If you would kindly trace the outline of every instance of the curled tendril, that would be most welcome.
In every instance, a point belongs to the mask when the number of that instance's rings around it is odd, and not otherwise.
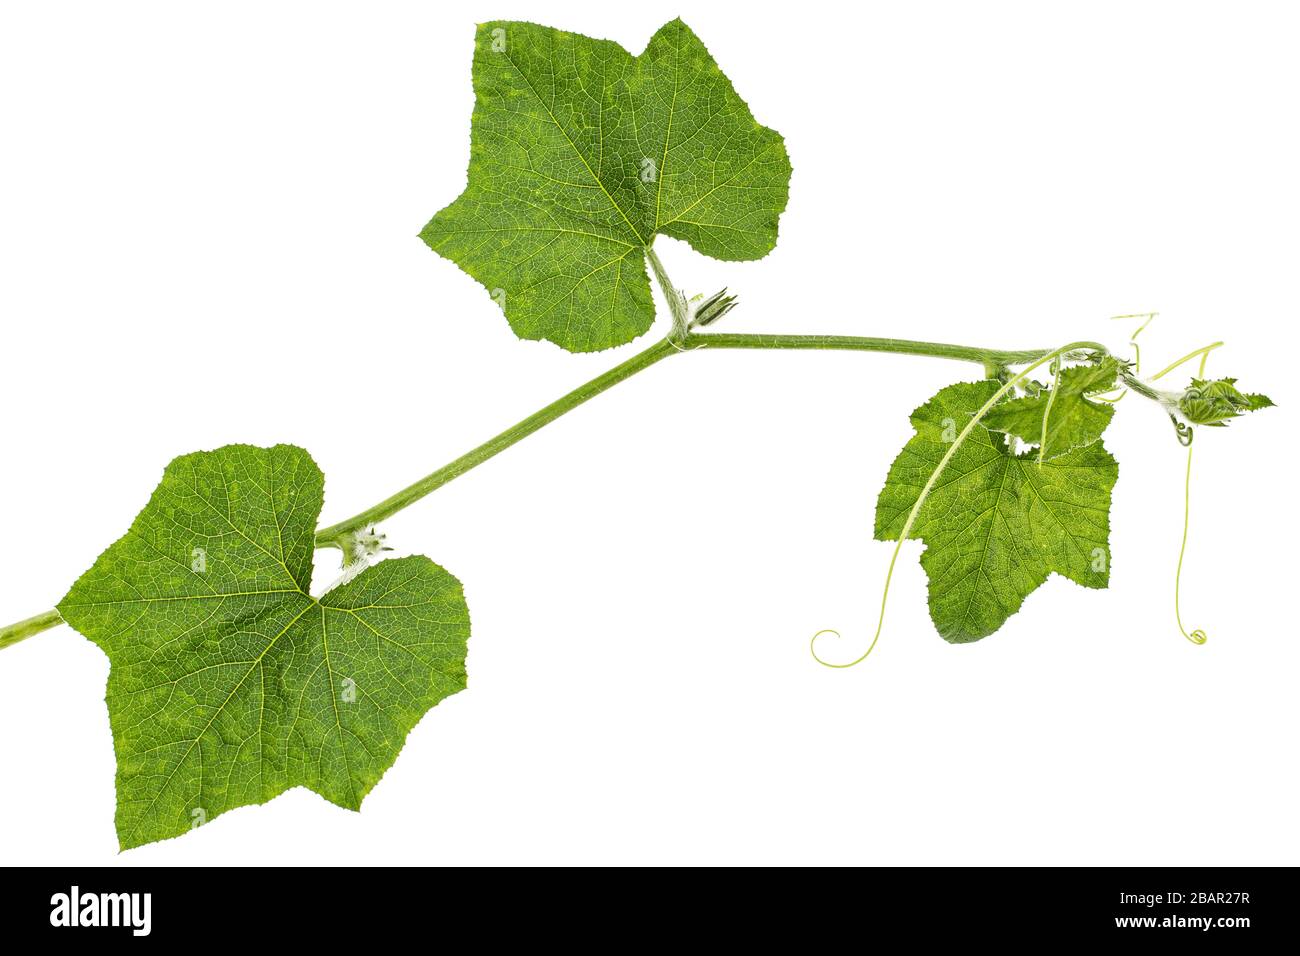
[[[1136,340],[1143,330],[1158,316],[1159,312],[1148,312],[1111,316],[1111,320],[1143,320],[1141,324],[1130,336],[1129,343],[1134,353],[1133,370],[1135,374],[1140,373],[1141,363],[1141,349]],[[1117,389],[1118,394],[1094,396],[1097,400],[1114,404],[1123,398],[1129,392],[1128,388]]]
[[[883,622],[892,578],[902,542],[906,538],[916,511],[919,511],[919,505],[924,499],[924,495],[929,490],[927,485],[926,491],[918,502],[893,552],[888,568],[882,595],[879,614],[875,633],[867,649],[859,656],[851,661],[843,663],[836,663],[825,660],[816,651],[816,640],[824,634],[833,634],[838,640],[841,636],[838,631],[831,629],[824,629],[814,634],[810,641],[809,647],[811,655],[818,663],[826,667],[837,669],[845,669],[850,668],[862,662],[872,653],[878,642],[883,630]],[[947,461],[946,457],[934,474],[942,471]]]
[[[1193,429],[1175,420],[1180,442],[1187,447],[1187,459],[1184,483],[1184,522],[1175,578],[1175,615],[1178,628],[1183,637],[1195,645],[1204,645],[1208,640],[1208,636],[1203,629],[1195,629],[1190,632],[1184,626],[1181,615],[1181,576],[1187,544],[1190,520],[1190,485],[1192,470],[1192,437]],[[1203,378],[1209,351],[1215,346],[1212,346],[1201,352],[1198,377]],[[1186,442],[1182,439],[1184,428],[1187,434]]]
[[[1187,424],[1178,420],[1175,416],[1171,414],[1170,418],[1175,428],[1178,441],[1184,447],[1190,448],[1194,435],[1194,430]]]
[[[825,660],[817,654],[816,645],[817,639],[823,635],[832,635],[837,639],[841,638],[840,632],[833,629],[822,629],[814,634],[810,640],[809,648],[811,654],[816,661],[824,666],[834,668],[845,668],[850,667],[859,662],[870,654],[875,645],[875,639],[865,653],[858,659],[850,663],[843,663],[839,664]]]
[[[1182,635],[1193,644],[1202,645],[1207,642],[1208,636],[1204,630],[1196,629],[1189,633],[1183,623],[1181,616],[1181,575],[1188,538],[1190,503],[1190,482],[1192,467],[1192,449],[1189,442],[1184,487],[1184,524],[1175,579],[1175,612],[1177,624]]]

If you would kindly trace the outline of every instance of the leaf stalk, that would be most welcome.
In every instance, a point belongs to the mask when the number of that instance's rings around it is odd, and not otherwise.
[[[8,647],[37,634],[63,623],[61,615],[55,610],[51,610],[22,621],[0,628],[0,649]]]

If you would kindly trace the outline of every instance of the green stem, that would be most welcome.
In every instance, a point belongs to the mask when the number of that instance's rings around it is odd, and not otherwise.
[[[668,337],[609,371],[588,382],[382,502],[350,518],[320,530],[315,537],[317,548],[339,547],[346,552],[347,537],[397,513],[597,395],[668,356],[703,348],[760,349],[811,349],[864,351],[929,356],[1002,366],[1032,361],[1048,354],[1048,350],[1004,351],[947,344],[887,338],[844,336],[688,333],[680,344]],[[1104,352],[1103,346],[1086,342],[1088,346]]]
[[[645,253],[661,291],[667,302],[672,320],[672,331],[669,338],[677,342],[683,341],[688,333],[690,317],[690,309],[683,291],[673,284],[653,247],[647,247]]]
[[[438,488],[481,464],[592,398],[678,351],[678,347],[665,339],[582,385],[463,455],[374,506],[348,519],[318,531],[315,542],[318,548],[339,547],[346,551],[345,540],[351,534],[394,515]]]
[[[63,620],[58,612],[53,609],[34,617],[0,628],[0,649],[13,645],[27,638],[61,624]]]
[[[686,339],[685,348],[816,350],[844,350],[878,352],[945,358],[982,364],[988,367],[1000,367],[1034,361],[1047,354],[1049,350],[1043,349],[1011,351],[903,339],[829,335],[784,335],[764,334],[692,333]]]
[[[456,478],[483,463],[592,398],[671,355],[701,349],[844,350],[926,356],[972,362],[991,369],[1037,361],[1050,353],[1045,349],[1010,351],[900,339],[851,336],[809,335],[727,334],[687,332],[675,341],[673,334],[584,384],[449,463],[365,511],[318,531],[315,540],[316,548],[338,548],[348,554],[349,536],[392,516]],[[55,610],[0,630],[0,649],[62,622]],[[1096,343],[1079,343],[1078,347],[1104,352],[1104,348]],[[658,277],[666,283],[667,275]]]

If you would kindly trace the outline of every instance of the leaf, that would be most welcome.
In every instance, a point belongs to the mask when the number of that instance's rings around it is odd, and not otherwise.
[[[1054,571],[1090,589],[1109,585],[1109,505],[1119,466],[1099,441],[1060,455],[1039,466],[1035,454],[1012,455],[1003,440],[982,425],[977,425],[950,461],[920,511],[910,536],[927,544],[920,561],[928,576],[930,614],[941,636],[953,643],[971,642],[995,632]],[[997,381],[949,385],[913,413],[911,419],[916,431],[892,465],[876,506],[875,537],[880,540],[897,540],[920,491],[966,423],[999,388]]]
[[[488,288],[521,338],[549,340],[571,351],[593,351],[627,343],[650,328],[655,314],[643,254],[658,233],[685,240],[699,252],[722,260],[758,260],[776,245],[778,218],[786,206],[791,169],[781,135],[758,124],[696,35],[678,19],[659,29],[641,56],[634,57],[617,44],[528,23],[492,22],[478,26],[473,67],[476,101],[471,124],[471,154],[466,191],[423,229],[422,239]]]
[[[1051,459],[1099,440],[1115,411],[1110,404],[1089,401],[1088,397],[1114,388],[1120,365],[1114,358],[1109,356],[1094,364],[1073,366],[1062,370],[1059,385],[1054,389],[1037,388],[1032,395],[1015,399],[999,404],[987,414],[982,423],[990,430],[1012,435],[1031,445],[1043,445],[1043,423],[1047,421],[1047,437],[1043,453],[1043,459]]]
[[[116,825],[122,849],[178,835],[234,807],[265,802],[293,786],[304,785],[342,807],[355,809],[394,761],[409,731],[432,705],[464,688],[469,614],[457,579],[423,556],[383,561],[318,599],[309,595],[316,524],[323,501],[323,475],[305,450],[282,445],[267,449],[238,445],[176,458],[126,535],[107,549],[58,606],[63,619],[103,649],[112,662],[106,695],[118,764]]]
[[[1271,399],[1262,394],[1240,392],[1236,387],[1237,378],[1224,378],[1216,380],[1194,379],[1191,386],[1181,397],[1178,410],[1193,424],[1222,427],[1231,419],[1250,412],[1275,406]]]

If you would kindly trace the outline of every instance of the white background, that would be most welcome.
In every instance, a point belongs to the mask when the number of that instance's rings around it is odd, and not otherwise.
[[[484,291],[415,236],[465,183],[474,20],[516,16],[619,41],[634,52],[680,11],[762,121],[785,134],[795,171],[778,249],[761,263],[717,264],[670,239],[659,243],[672,276],[694,293],[729,285],[744,297],[728,329],[908,336],[1014,349],[1096,337],[1123,351],[1130,326],[1109,315],[1159,309],[1141,340],[1148,371],[1219,337],[1209,369],[1270,393],[1282,407],[1199,437],[1184,617],[1211,637],[1195,648],[1175,628],[1172,597],[1184,456],[1155,406],[1126,398],[1106,439],[1122,465],[1114,497],[1112,589],[1094,593],[1053,577],[998,634],[971,646],[945,645],[929,622],[915,543],[904,551],[881,644],[867,664],[841,673],[816,666],[806,648],[814,630],[839,628],[846,657],[869,639],[890,547],[871,540],[873,498],[910,429],[906,415],[937,389],[981,370],[946,361],[852,353],[701,353],[668,359],[387,523],[399,553],[424,552],[463,579],[473,615],[469,689],[431,710],[358,815],[302,790],[232,813],[185,837],[118,855],[104,654],[66,627],[0,654],[0,860],[6,863],[464,863],[1297,864],[1296,671],[1293,354],[1300,311],[1300,149],[1295,118],[1297,22],[1286,4],[826,4],[783,4],[10,4],[0,16],[0,448],[0,619],[41,612],[127,527],[174,455],[237,441],[304,445],[327,473],[327,523],[365,507],[649,343],[583,357],[515,338]]]

